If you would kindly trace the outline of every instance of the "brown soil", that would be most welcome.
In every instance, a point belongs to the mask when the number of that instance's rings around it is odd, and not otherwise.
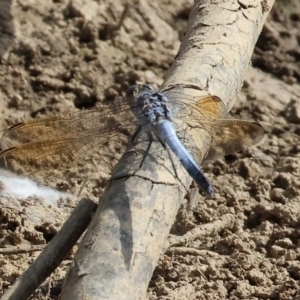
[[[213,200],[205,200],[199,195],[194,196],[193,204],[186,202],[180,210],[170,235],[170,248],[161,259],[153,275],[148,292],[149,299],[300,299],[298,292],[300,280],[300,142],[300,5],[298,0],[278,1],[271,13],[253,55],[253,66],[249,68],[244,83],[244,87],[231,113],[235,118],[252,119],[260,122],[267,128],[267,136],[261,144],[241,154],[232,155],[208,165],[204,169],[210,176],[220,197],[217,202]],[[3,0],[0,9],[0,99],[1,117],[0,128],[3,132],[7,127],[23,120],[65,111],[74,111],[78,108],[91,107],[97,102],[110,101],[123,94],[127,87],[137,81],[159,86],[178,48],[180,39],[193,1],[149,1],[151,7],[145,7],[145,0],[126,17],[121,27],[115,31],[126,1],[106,1],[74,0],[71,4],[67,0],[49,1],[33,0],[27,1],[19,0],[12,3],[8,0]],[[0,209],[0,247],[13,247],[45,244],[55,235],[75,204],[72,198],[59,207],[49,207],[36,198],[24,200],[2,198]],[[30,252],[23,254],[0,254],[0,290],[6,290],[35,258],[40,252]],[[32,299],[58,299],[62,280],[73,256],[73,252],[36,292]],[[82,194],[95,199],[101,194],[109,174],[101,173],[97,180],[87,185]],[[48,183],[62,190],[72,191],[72,187],[80,187],[84,179],[76,180],[72,177],[54,180],[52,176]],[[222,222],[219,231],[213,230],[193,231],[192,228],[201,228],[218,220]],[[186,244],[180,237],[188,232],[193,233]],[[235,214],[235,222],[227,222],[227,214]]]

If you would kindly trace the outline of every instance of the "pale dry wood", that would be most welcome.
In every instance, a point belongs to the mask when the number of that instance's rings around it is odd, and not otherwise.
[[[186,30],[179,50],[163,84],[160,89],[163,91],[176,90],[188,92],[188,94],[199,95],[208,94],[215,95],[222,99],[229,111],[232,107],[239,92],[243,84],[244,75],[248,68],[250,59],[257,40],[267,16],[274,2],[271,0],[215,1],[195,1],[194,9],[191,12]]]
[[[169,247],[172,246],[172,247],[185,245],[189,243],[190,242],[205,236],[209,236],[213,234],[213,233],[217,233],[225,229],[232,228],[234,224],[235,216],[232,214],[225,214],[217,220],[211,223],[205,224],[198,227],[196,227],[192,229],[185,234],[181,236],[173,236],[169,237],[168,241],[169,243]]]
[[[29,252],[40,251],[44,249],[45,247],[45,245],[35,245],[33,246],[13,246],[5,248],[0,248],[0,254],[8,255],[13,254],[25,253]]]
[[[166,252],[166,254],[173,255],[188,255],[197,256],[210,257],[216,258],[220,255],[215,252],[214,252],[207,250],[201,250],[189,247],[170,247]]]
[[[61,300],[98,299],[117,299],[122,300],[145,299],[147,287],[153,271],[156,265],[185,192],[182,186],[189,186],[191,180],[178,164],[176,167],[183,185],[178,184],[172,175],[172,169],[166,159],[165,164],[169,170],[151,156],[151,153],[158,153],[160,145],[151,147],[150,159],[146,159],[142,170],[137,172],[140,156],[148,143],[133,151],[124,155],[115,169],[114,176],[80,245],[73,264],[64,283]],[[274,0],[206,1],[195,1],[184,40],[161,90],[166,92],[178,89],[196,95],[211,93],[221,98],[229,110],[232,106],[236,96],[240,89],[255,44],[269,11],[273,4]]]
[[[65,257],[85,230],[91,220],[92,214],[96,209],[97,205],[89,199],[81,199],[77,206],[75,208],[70,216],[61,229],[45,248],[33,263],[15,282],[5,293],[1,298],[1,300],[26,300],[35,290],[57,267]]]

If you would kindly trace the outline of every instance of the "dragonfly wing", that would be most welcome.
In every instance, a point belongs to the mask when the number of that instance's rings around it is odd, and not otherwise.
[[[135,131],[138,125],[138,121],[133,114],[130,107],[124,102],[118,102],[117,104],[97,106],[89,110],[85,110],[61,115],[37,119],[18,124],[13,126],[4,133],[0,141],[2,150],[0,154],[0,162],[2,166],[16,173],[28,176],[42,183],[50,184],[46,180],[49,176],[60,178],[66,178],[66,176],[60,174],[65,172],[82,173],[78,170],[84,170],[90,163],[94,164],[93,169],[100,170],[104,174],[109,174],[117,161],[121,153],[124,151],[130,137]],[[89,171],[88,177],[93,179],[93,174]],[[94,178],[99,178],[99,174],[95,174]]]
[[[128,137],[121,133],[115,132],[110,132],[100,135],[95,133],[75,138],[59,138],[54,140],[38,141],[26,143],[5,150],[0,153],[0,157],[1,165],[15,172],[20,171],[23,175],[28,175],[42,168],[44,169],[51,168],[59,169],[76,165],[78,158],[82,156],[88,157],[93,154],[94,157],[99,156],[101,160],[105,160],[108,157],[114,158],[111,153],[120,152],[121,147],[123,150],[127,144]],[[15,171],[16,161],[17,163],[18,169]],[[23,167],[19,170],[19,166]]]
[[[17,124],[9,128],[3,135],[1,139],[1,146],[2,150],[25,143],[41,141],[53,140],[61,137],[66,138],[72,138],[89,133],[97,132],[101,135],[111,131],[119,130],[130,127],[135,119],[128,106],[124,101],[120,101],[106,106],[100,105],[88,110],[83,110],[75,112],[36,119]]]
[[[208,121],[213,121],[220,118],[224,117],[227,113],[226,107],[220,98],[216,96],[207,95],[205,96],[195,97],[180,93],[168,93],[169,101],[174,117],[182,120],[188,122],[189,120]]]
[[[208,151],[202,161],[207,161],[216,159],[222,157],[226,155],[245,150],[252,146],[256,145],[258,143],[263,139],[265,132],[263,126],[258,123],[249,121],[239,120],[218,120],[218,122],[211,127],[212,131],[212,138],[210,146]]]
[[[104,165],[103,158],[110,158],[114,155],[115,149],[118,153],[123,152],[128,142],[128,138],[134,133],[139,123],[139,115],[134,116],[133,111],[143,112],[144,106],[137,109],[136,102],[129,103],[125,99],[107,106],[96,106],[95,108],[57,116],[37,119],[15,125],[5,132],[1,140],[2,149],[8,149],[0,153],[0,158],[6,166],[12,161],[17,161],[23,166],[29,166],[28,171],[32,170],[32,166],[37,166],[34,170],[46,166],[50,168],[54,166],[63,166],[74,163],[82,153],[85,157],[91,154],[100,156],[100,165]],[[184,144],[193,155],[195,160],[199,163],[203,160],[214,159],[224,155],[245,149],[255,144],[263,137],[264,131],[260,125],[254,122],[234,120],[218,120],[227,114],[226,108],[221,99],[215,96],[192,97],[182,93],[171,93],[166,93],[174,116],[174,126]]]
[[[209,148],[212,141],[211,127],[210,125],[215,123],[219,118],[227,114],[227,111],[225,105],[219,97],[209,95],[197,97],[190,96],[183,93],[175,92],[166,93],[171,107],[174,119],[172,120],[179,136],[186,147],[192,154],[195,160],[200,164],[206,154],[207,149]]]
[[[185,144],[196,160],[201,163],[202,162],[219,158],[248,148],[256,144],[262,140],[265,132],[263,127],[259,124],[255,122],[239,120],[219,119],[227,115],[227,111],[226,107],[220,98],[216,96],[210,96],[194,97],[180,93],[174,93],[170,92],[168,95],[173,111],[173,106],[175,107],[174,112],[174,122],[176,125],[178,133],[182,135],[183,143],[185,143],[184,140],[189,140],[189,144]]]
[[[250,147],[255,145],[261,141],[264,136],[265,132],[264,128],[258,123],[249,121],[228,119],[217,120],[213,122],[208,121],[198,122],[200,121],[190,119],[187,123],[180,120],[174,119],[174,126],[178,135],[182,142],[198,163],[199,164],[211,160],[217,159],[229,154],[232,154],[236,152],[245,150]]]

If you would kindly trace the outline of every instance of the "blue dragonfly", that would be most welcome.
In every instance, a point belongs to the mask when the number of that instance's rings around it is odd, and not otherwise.
[[[191,96],[180,92],[161,92],[146,84],[139,84],[129,87],[125,97],[108,105],[99,105],[91,109],[36,119],[14,125],[3,134],[0,143],[1,148],[0,159],[5,167],[13,170],[16,162],[22,167],[23,173],[30,173],[31,169],[48,168],[71,165],[80,157],[90,154],[92,149],[97,149],[98,153],[102,158],[111,156],[112,148],[122,152],[129,143],[135,141],[141,132],[146,133],[149,143],[140,165],[141,168],[155,137],[166,150],[170,150],[174,153],[188,173],[208,196],[215,198],[213,186],[200,168],[201,163],[246,149],[261,141],[265,132],[263,127],[256,122],[233,119],[224,119],[228,111],[219,97],[209,95],[198,97]]]

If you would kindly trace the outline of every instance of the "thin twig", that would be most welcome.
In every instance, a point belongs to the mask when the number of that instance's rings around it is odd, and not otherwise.
[[[46,246],[44,243],[43,245],[25,246],[12,246],[4,248],[0,248],[0,254],[8,255],[11,254],[17,254],[31,252],[38,251],[42,251]]]
[[[182,236],[172,236],[168,239],[169,243],[169,247],[173,246],[180,246],[185,245],[188,243],[204,236],[208,236],[214,233],[217,233],[222,230],[232,227],[234,223],[235,217],[233,214],[224,214],[220,219],[215,221],[211,223],[205,224],[201,226],[192,229]]]
[[[8,291],[2,296],[1,300],[26,300],[35,290],[58,266],[72,248],[87,227],[91,219],[91,215],[96,209],[97,205],[91,199],[81,199],[70,216],[61,229],[45,248],[44,250],[33,263],[16,281]]]

